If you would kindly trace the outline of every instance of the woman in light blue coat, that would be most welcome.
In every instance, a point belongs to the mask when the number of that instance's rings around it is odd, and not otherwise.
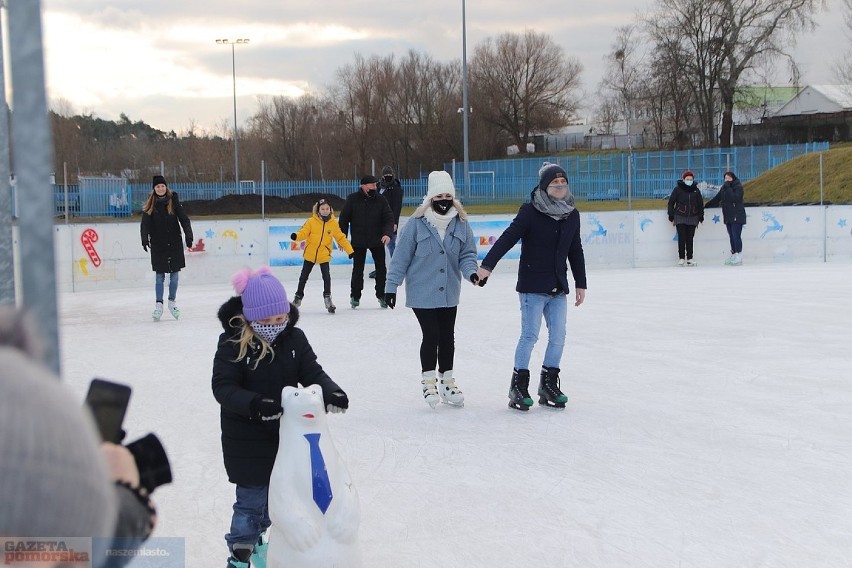
[[[441,170],[429,173],[427,193],[423,203],[415,212],[399,233],[396,247],[387,276],[385,291],[385,300],[390,308],[395,308],[397,288],[406,280],[406,306],[412,308],[421,327],[423,337],[420,350],[422,391],[425,400],[433,409],[439,401],[455,406],[463,406],[464,395],[456,385],[453,375],[454,349],[454,330],[462,278],[478,284],[475,238],[468,222],[466,212],[455,198],[456,192],[449,174]]]

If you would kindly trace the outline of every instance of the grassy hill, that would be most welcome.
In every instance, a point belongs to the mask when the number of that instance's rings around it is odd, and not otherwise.
[[[819,203],[820,198],[819,161],[819,153],[803,155],[770,170],[758,177],[744,184],[745,200],[750,203]],[[824,201],[834,204],[852,204],[852,145],[835,146],[827,152],[822,153],[823,165],[823,179]]]

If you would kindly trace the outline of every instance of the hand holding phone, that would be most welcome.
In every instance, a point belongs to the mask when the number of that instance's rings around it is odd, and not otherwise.
[[[97,378],[91,381],[85,402],[89,406],[100,434],[102,441],[120,443],[125,435],[122,426],[132,389],[128,386]]]

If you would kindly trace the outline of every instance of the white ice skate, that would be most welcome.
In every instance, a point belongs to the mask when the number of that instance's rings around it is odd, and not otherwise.
[[[439,401],[439,394],[437,388],[437,382],[435,369],[430,371],[423,372],[421,381],[424,400],[434,409]]]
[[[454,377],[453,376],[453,370],[447,370],[440,376],[439,387],[439,395],[441,402],[452,406],[463,407],[464,405],[464,396],[461,390],[456,386]]]
[[[159,321],[163,313],[163,303],[161,302],[156,302],[155,307],[152,313],[152,317],[154,321]]]
[[[169,300],[168,303],[168,307],[171,314],[176,320],[180,317],[181,313],[180,311],[173,300]]]

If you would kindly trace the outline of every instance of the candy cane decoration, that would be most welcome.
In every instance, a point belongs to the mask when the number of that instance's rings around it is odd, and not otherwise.
[[[101,259],[94,247],[94,243],[98,241],[98,235],[96,231],[90,228],[84,230],[80,238],[82,244],[89,258],[95,267],[99,267],[101,264]]]

